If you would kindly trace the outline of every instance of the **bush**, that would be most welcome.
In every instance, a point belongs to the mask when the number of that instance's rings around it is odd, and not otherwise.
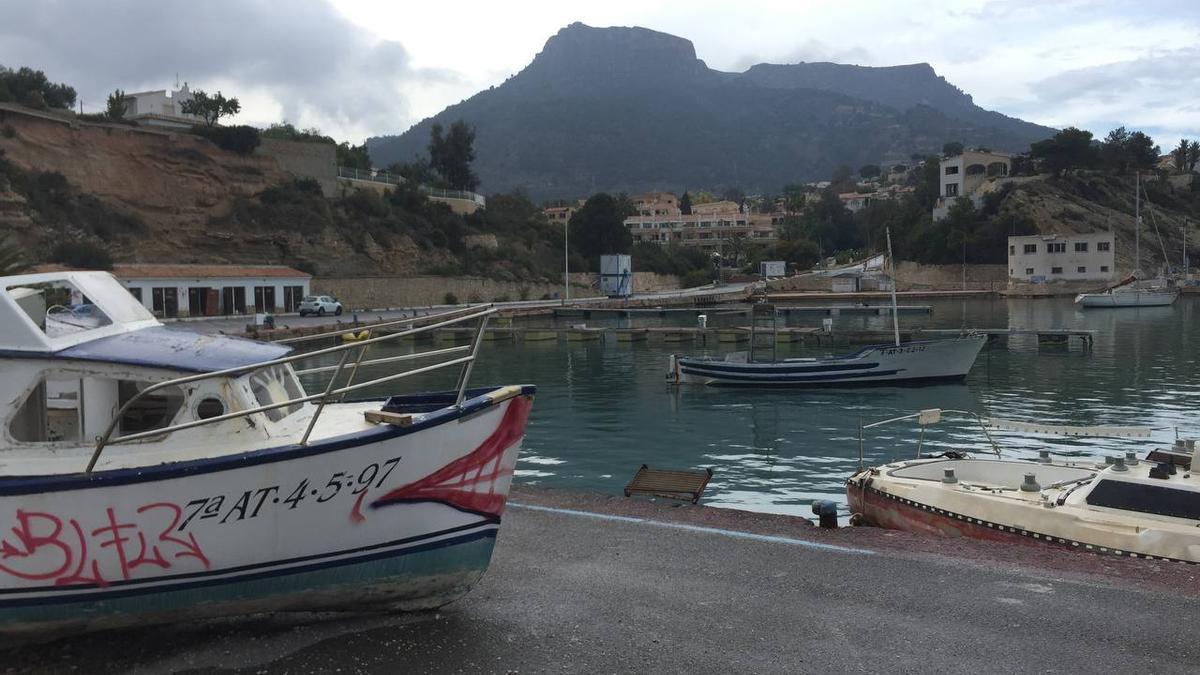
[[[704,270],[692,270],[681,277],[681,287],[688,288],[710,284],[712,280],[710,273]]]
[[[443,304],[448,305],[455,305],[459,304],[457,296],[451,292],[447,292],[443,298]]]
[[[52,262],[58,262],[74,267],[88,269],[111,270],[113,262],[111,256],[107,250],[94,243],[86,241],[62,241],[55,246],[51,253],[50,258]]]
[[[511,300],[510,296],[506,294],[502,294],[493,298],[492,302],[497,303],[501,303],[510,302]]]
[[[531,292],[531,287],[524,285],[519,288],[519,297],[521,301],[525,301],[529,300]]]
[[[233,126],[211,126],[197,125],[192,128],[193,133],[209,140],[222,149],[240,154],[247,155],[253,152],[261,142],[260,133],[257,128],[245,125]]]
[[[9,139],[16,137],[16,133],[15,128],[8,124],[5,124],[1,130],[0,128],[0,133],[4,138]]]

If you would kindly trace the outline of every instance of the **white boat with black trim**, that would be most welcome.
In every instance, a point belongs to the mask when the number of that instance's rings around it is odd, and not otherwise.
[[[975,457],[965,452],[947,452],[934,457],[919,455],[915,458],[868,468],[862,468],[847,480],[847,495],[853,520],[861,524],[908,531],[1034,545],[1051,545],[1089,552],[1200,563],[1200,479],[1191,469],[1195,448],[1194,441],[1177,441],[1173,448],[1154,450],[1142,459],[1132,450],[1119,457],[1107,457],[1105,462],[1053,460],[1047,450],[1040,451],[1038,461],[1002,458],[994,442],[995,457]],[[1085,437],[1148,437],[1152,430],[1133,427],[1067,427],[992,420],[980,420],[985,429],[1000,429]],[[911,415],[866,425],[863,429],[916,417],[923,427],[938,422],[946,411],[932,409]]]
[[[461,596],[482,576],[489,563],[535,391],[529,386],[466,388],[491,307],[473,308],[372,326],[364,339],[344,344],[327,334],[296,339],[337,345],[293,354],[293,345],[198,334],[161,325],[111,274],[95,272],[66,272],[0,278],[0,502],[0,635],[87,629],[264,611],[336,609],[420,609],[440,606]],[[476,324],[472,343],[371,359],[367,352],[379,343],[464,322]],[[455,391],[352,401],[346,395],[440,368],[458,369]],[[396,333],[373,337],[381,327]]]

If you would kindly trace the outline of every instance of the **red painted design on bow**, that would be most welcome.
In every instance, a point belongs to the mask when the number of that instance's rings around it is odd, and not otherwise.
[[[496,482],[511,474],[512,470],[502,468],[503,454],[523,437],[532,404],[532,397],[520,396],[511,400],[496,430],[475,450],[421,479],[392,490],[371,503],[372,508],[405,502],[433,501],[444,502],[461,509],[500,519],[507,495],[495,493]]]

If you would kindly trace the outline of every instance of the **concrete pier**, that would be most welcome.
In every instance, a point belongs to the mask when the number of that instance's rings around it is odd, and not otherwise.
[[[847,672],[1127,672],[1192,673],[1200,657],[1194,621],[1200,606],[1195,566],[1108,557],[1050,548],[920,536],[867,528],[820,530],[797,518],[519,487],[514,491],[488,574],[466,598],[437,612],[403,615],[293,615],[108,632],[0,653],[9,671],[41,673],[195,672],[264,673],[559,673],[563,672],[814,673]]]

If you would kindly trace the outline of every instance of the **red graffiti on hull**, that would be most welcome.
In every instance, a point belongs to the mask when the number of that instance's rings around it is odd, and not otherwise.
[[[173,534],[182,516],[182,509],[174,503],[158,502],[139,507],[132,518],[119,518],[116,509],[106,508],[98,527],[87,527],[77,518],[63,519],[52,513],[17,509],[15,526],[0,541],[0,579],[5,575],[26,581],[52,582],[56,585],[88,584],[106,586],[113,580],[128,580],[144,566],[166,570],[173,569],[187,559],[195,561],[204,569],[209,569],[210,562],[192,533],[184,537]]]
[[[504,509],[506,495],[495,491],[497,482],[511,473],[511,469],[503,468],[502,461],[504,453],[523,437],[532,405],[531,397],[522,396],[512,399],[497,428],[477,449],[419,480],[392,490],[372,502],[371,508],[406,502],[436,501],[450,504],[458,508],[499,519]]]

